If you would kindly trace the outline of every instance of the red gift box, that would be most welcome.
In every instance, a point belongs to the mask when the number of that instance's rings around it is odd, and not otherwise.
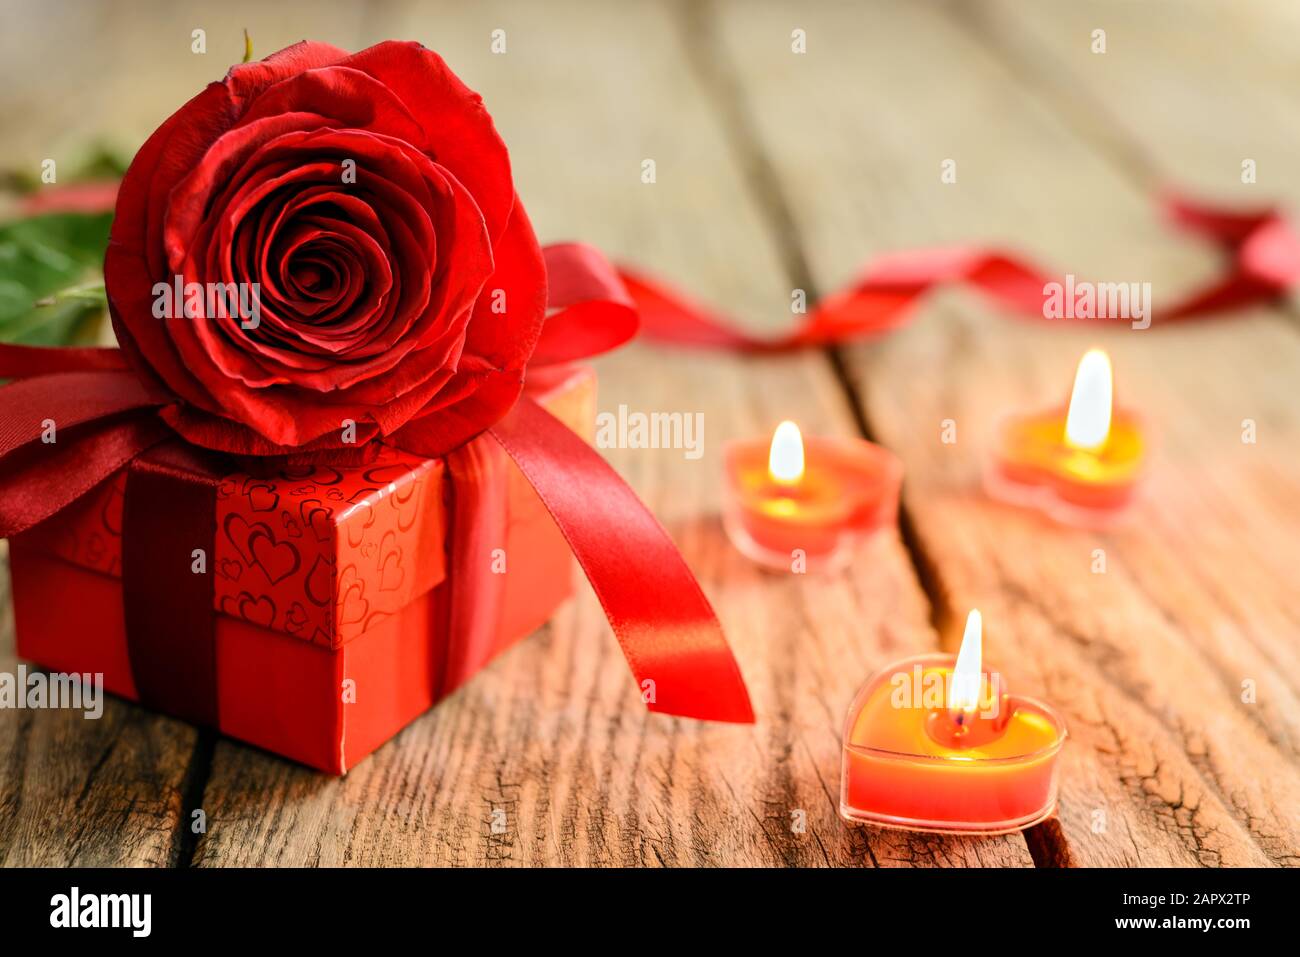
[[[363,467],[310,466],[265,475],[231,474],[216,477],[212,555],[200,555],[177,544],[165,511],[150,519],[159,488],[170,494],[173,488],[123,470],[76,503],[10,541],[18,654],[56,672],[101,672],[107,690],[187,718],[214,724],[224,733],[331,773],[342,774],[485,665],[497,653],[543,624],[571,591],[573,554],[529,482],[496,442],[484,435],[443,459],[424,459],[388,448]],[[131,615],[169,615],[171,595],[148,575],[149,562],[185,562],[197,582],[207,574],[214,613],[210,648],[179,627],[143,629],[162,633],[169,646],[141,647]],[[565,367],[530,378],[528,394],[579,435],[588,435],[595,416],[595,375],[587,368]],[[124,512],[133,507],[143,516],[150,543],[124,540]],[[195,678],[186,668],[203,671],[213,698],[207,715],[194,701]],[[133,603],[128,586],[146,595]],[[123,565],[134,569],[124,586]]]

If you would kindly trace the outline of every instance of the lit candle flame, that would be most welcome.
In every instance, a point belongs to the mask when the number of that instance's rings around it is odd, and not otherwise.
[[[973,713],[979,705],[982,671],[982,616],[978,609],[972,609],[969,613],[962,642],[954,669],[951,675],[948,702],[949,711],[959,715]]]
[[[1109,435],[1112,413],[1112,370],[1109,358],[1103,350],[1094,348],[1087,351],[1078,364],[1067,415],[1065,434],[1067,443],[1076,449],[1097,450],[1106,444]]]
[[[803,476],[805,467],[803,442],[800,431],[794,422],[787,420],[781,422],[775,430],[770,447],[768,468],[772,480],[778,484],[791,486],[797,484]]]

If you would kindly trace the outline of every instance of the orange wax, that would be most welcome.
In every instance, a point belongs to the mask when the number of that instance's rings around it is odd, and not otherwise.
[[[1075,449],[1064,438],[1065,409],[1010,419],[1001,430],[999,452],[996,462],[996,476],[1012,486],[995,489],[1004,496],[1019,487],[1024,496],[1016,501],[1032,500],[1036,493],[1046,492],[1050,497],[1075,508],[1105,511],[1124,507],[1131,501],[1142,471],[1143,445],[1141,428],[1135,417],[1124,411],[1116,412],[1106,444],[1097,450]]]
[[[848,820],[922,830],[998,833],[1021,829],[1044,820],[1055,809],[1057,758],[1065,737],[1064,723],[1047,704],[1009,694],[989,696],[990,677],[984,674],[980,708],[965,731],[954,735],[946,702],[956,656],[931,653],[894,663],[869,679],[852,702],[844,728],[841,813]],[[965,734],[968,744],[953,744]]]
[[[1009,419],[1000,428],[991,468],[986,472],[986,487],[992,496],[1016,504],[1039,508],[1063,522],[1085,525],[1104,524],[1115,519],[1133,500],[1144,467],[1145,445],[1142,426],[1134,414],[1111,406],[1110,361],[1098,350],[1092,350],[1081,360],[1070,405]],[[1090,433],[1086,442],[1070,439],[1070,417],[1078,402],[1080,431]]]
[[[890,452],[863,439],[803,438],[804,461],[798,478],[779,482],[769,470],[769,445],[767,440],[732,441],[724,449],[723,523],[733,543],[747,556],[769,567],[790,571],[800,552],[810,567],[830,567],[848,557],[854,542],[895,521],[902,475],[901,462]]]

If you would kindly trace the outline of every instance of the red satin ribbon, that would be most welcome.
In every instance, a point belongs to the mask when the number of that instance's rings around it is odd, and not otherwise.
[[[193,447],[172,440],[133,459],[128,469],[123,508],[122,581],[128,655],[139,701],[150,707],[203,726],[219,727],[213,556],[215,546],[217,491],[223,472],[207,463]],[[195,572],[195,549],[201,551],[204,568]]]
[[[129,372],[90,371],[47,374],[14,382],[0,389],[0,532],[0,537],[9,537],[57,513],[171,433],[152,413],[158,403]],[[0,368],[5,368],[6,357],[22,347],[0,346]]]
[[[86,347],[70,347],[54,348],[3,343],[0,347],[0,379],[25,378],[62,372],[102,370],[107,371],[126,371],[128,367],[121,350],[114,348]]]
[[[665,284],[632,269],[621,269],[622,279],[641,316],[641,330],[651,338],[676,344],[764,352],[830,345],[881,335],[907,324],[918,300],[935,287],[962,281],[1014,313],[1043,319],[1044,286],[1058,278],[1017,257],[976,247],[958,246],[904,251],[881,255],[867,265],[849,286],[823,298],[791,333],[770,337],[756,336],[739,329],[733,321]],[[1242,214],[1172,196],[1165,199],[1165,211],[1182,231],[1200,234],[1217,243],[1230,263],[1225,275],[1207,287],[1156,311],[1152,327],[1277,299],[1300,280],[1300,241],[1288,222],[1275,210]],[[1086,322],[1091,320],[1044,320],[1056,322]]]
[[[716,720],[753,721],[746,689],[711,606],[661,526],[597,453],[526,398],[490,431],[540,494],[589,577],[652,710]],[[719,314],[632,271],[617,272],[591,247],[569,244],[546,249],[552,308],[531,365],[537,367],[591,355],[622,343],[635,332],[637,310],[644,330],[653,338],[698,346],[768,351],[829,344],[887,332],[908,322],[915,301],[938,284],[963,281],[1017,312],[1041,316],[1046,274],[1012,257],[968,247],[898,253],[877,258],[853,285],[822,300],[794,332],[770,339],[747,334]],[[9,536],[48,517],[171,434],[156,412],[168,400],[151,394],[134,378],[115,349],[57,349],[0,345],[0,378],[19,378],[0,392],[0,535]],[[1174,199],[1168,206],[1179,226],[1213,238],[1231,258],[1228,273],[1218,282],[1160,313],[1159,324],[1277,298],[1300,278],[1300,241],[1275,211],[1243,215]],[[46,418],[56,422],[59,440],[51,446],[40,441]]]
[[[548,273],[548,316],[529,364],[530,368],[569,362],[606,352],[631,339],[637,333],[638,321],[636,307],[619,276],[602,254],[592,247],[577,243],[567,243],[545,247],[543,251]]]
[[[501,616],[506,604],[508,592],[507,575],[484,573],[494,559],[495,550],[506,540],[510,519],[507,469],[509,462],[503,450],[493,442],[469,442],[444,457],[448,477],[446,501],[447,525],[444,544],[447,554],[447,579],[451,587],[437,589],[438,620],[443,623],[445,638],[438,650],[442,658],[434,671],[436,678],[435,699],[443,697],[469,680],[499,651],[502,635]]]
[[[605,460],[573,432],[526,396],[489,432],[509,454],[547,507],[586,573],[614,631],[650,710],[703,719],[747,723],[755,720],[746,689],[713,610],[664,529]]]

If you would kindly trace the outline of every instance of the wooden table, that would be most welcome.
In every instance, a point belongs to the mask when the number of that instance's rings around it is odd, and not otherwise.
[[[704,412],[706,454],[610,449],[607,456],[663,520],[720,612],[761,716],[755,727],[708,726],[646,713],[587,586],[552,621],[340,780],[113,699],[98,723],[67,712],[0,712],[0,863],[182,866],[350,864],[997,866],[1300,864],[1300,587],[1300,323],[1286,306],[1168,330],[1076,332],[1010,320],[970,293],[952,290],[928,299],[909,328],[871,345],[761,359],[633,346],[599,361],[602,409]],[[1240,204],[1300,200],[1300,94],[1293,48],[1300,12],[1284,3],[778,3],[415,3],[277,5],[229,0],[220,4],[132,3],[133,18],[49,2],[11,13],[0,53],[0,121],[13,162],[68,155],[98,134],[129,147],[239,55],[245,25],[262,54],[308,35],[355,49],[386,37],[415,38],[438,50],[484,96],[510,146],[520,191],[544,241],[578,237],[669,277],[759,329],[790,325],[791,290],[831,291],[874,252],[946,242],[997,242],[1079,276],[1153,282],[1158,304],[1212,276],[1214,253],[1162,223],[1152,195],[1167,183]],[[909,653],[953,647],[969,606],[985,612],[987,653],[1017,686],[1058,703],[1070,724],[1058,817],[1021,835],[959,840],[846,826],[837,815],[840,724],[853,690],[875,666]],[[765,431],[785,416],[818,433],[866,434],[899,452],[907,468],[901,529],[865,546],[846,572],[830,577],[765,575],[729,548],[718,522],[720,443]],[[979,490],[979,465],[999,413],[1059,398],[1081,350],[1096,340],[1113,354],[1121,398],[1144,411],[1161,438],[1149,496],[1128,528],[1103,535],[1069,531],[987,500]],[[14,669],[12,621],[5,613],[0,668]],[[190,53],[191,29],[207,29],[208,54]],[[507,54],[490,53],[492,30],[506,30]],[[1257,161],[1258,183],[1240,182],[1245,158]],[[806,30],[807,54],[791,53],[793,29]],[[940,182],[943,160],[956,159],[957,183]],[[1091,53],[1093,29],[1106,30],[1107,53]],[[1242,443],[1243,419],[1257,423],[1258,442]],[[657,182],[641,182],[642,160],[655,160]],[[957,442],[940,441],[946,419],[956,423]]]

